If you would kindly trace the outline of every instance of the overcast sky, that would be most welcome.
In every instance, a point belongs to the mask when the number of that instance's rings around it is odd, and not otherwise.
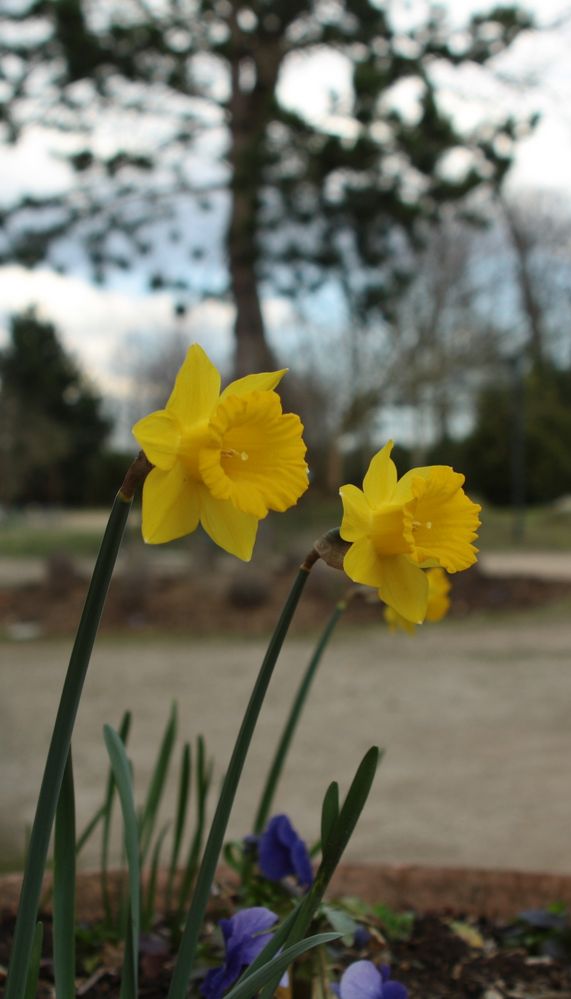
[[[505,82],[494,80],[484,71],[473,66],[440,81],[446,101],[452,110],[462,108],[462,115],[485,116],[491,106],[504,110],[540,110],[542,119],[533,136],[522,142],[509,180],[512,187],[552,187],[567,191],[571,183],[571,3],[560,0],[535,0],[525,5],[545,28],[542,32],[521,37],[497,67]],[[86,275],[60,276],[43,267],[31,273],[17,266],[0,267],[0,338],[5,334],[8,313],[34,304],[60,328],[64,341],[103,390],[119,396],[124,388],[120,362],[121,344],[134,335],[151,337],[174,326],[170,294],[148,294],[136,273],[104,289],[91,284]],[[348,66],[340,56],[328,52],[316,57],[299,59],[284,71],[281,81],[281,96],[313,119],[327,114],[328,93],[332,86],[340,92],[349,84]],[[3,199],[12,198],[20,191],[56,190],[67,182],[66,168],[50,159],[41,133],[35,134],[18,150],[3,154],[0,160],[0,189]],[[209,303],[192,310],[183,322],[185,334],[200,341],[219,363],[229,356],[232,309],[223,303]],[[452,19],[459,25],[470,12],[496,6],[464,0],[453,0],[448,6]],[[287,307],[278,301],[265,303],[274,329],[287,329]],[[416,3],[400,3],[401,15],[414,18]],[[515,89],[511,79],[524,77],[525,83]],[[560,23],[567,12],[570,16],[564,24]]]

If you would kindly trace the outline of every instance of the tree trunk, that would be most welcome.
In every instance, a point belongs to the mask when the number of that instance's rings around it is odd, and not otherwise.
[[[520,292],[523,309],[528,321],[529,331],[529,350],[534,366],[541,368],[544,358],[544,344],[545,340],[542,309],[534,285],[530,264],[532,246],[525,229],[525,222],[520,223],[514,212],[507,203],[503,201],[504,213],[516,258]]]
[[[235,342],[234,373],[238,377],[250,372],[276,368],[276,363],[267,341],[261,306],[256,265],[258,253],[257,237],[260,190],[262,182],[263,147],[281,60],[281,52],[277,41],[245,34],[240,29],[234,16],[232,23],[233,42],[231,70],[230,123],[231,204],[227,241],[230,284],[236,310],[234,329]]]

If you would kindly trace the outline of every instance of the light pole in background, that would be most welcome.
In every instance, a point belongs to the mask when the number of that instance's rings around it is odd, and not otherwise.
[[[523,542],[525,534],[526,472],[525,397],[525,388],[524,371],[525,361],[523,353],[512,354],[507,359],[510,377],[511,394],[510,435],[509,445],[512,518],[512,540],[517,543]]]

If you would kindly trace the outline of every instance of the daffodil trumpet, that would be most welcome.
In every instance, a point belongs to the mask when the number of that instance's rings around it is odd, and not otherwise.
[[[451,573],[468,569],[477,559],[477,550],[473,544],[478,531],[480,506],[472,501],[463,491],[464,477],[448,466],[438,465],[414,468],[398,479],[396,467],[390,456],[394,443],[388,442],[373,458],[364,479],[362,489],[350,484],[342,486],[340,490],[344,511],[339,536],[350,545],[343,559],[344,571],[353,581],[376,588],[380,599],[406,620],[418,624],[425,620],[429,598],[429,586],[425,568],[439,567]]]
[[[143,490],[142,528],[144,540],[152,544],[164,543],[191,533],[200,525],[218,546],[245,561],[251,558],[259,522],[271,511],[285,511],[297,502],[308,486],[308,471],[305,459],[306,448],[302,436],[303,427],[298,415],[283,412],[280,398],[275,390],[287,370],[249,375],[232,382],[221,392],[220,374],[199,345],[194,343],[189,349],[166,407],[139,420],[133,428],[133,433],[153,468],[145,482]]]

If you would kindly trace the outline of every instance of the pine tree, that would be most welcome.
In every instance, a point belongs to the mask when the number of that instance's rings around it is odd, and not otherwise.
[[[473,17],[466,31],[451,35],[442,15],[429,8],[424,23],[407,31],[397,28],[388,8],[371,0],[159,0],[112,0],[104,5],[85,0],[35,0],[26,9],[13,5],[0,23],[5,70],[4,133],[14,143],[37,123],[75,137],[71,148],[61,152],[75,172],[75,182],[64,196],[27,197],[3,213],[3,257],[30,264],[57,258],[53,245],[70,235],[84,247],[99,281],[114,269],[146,264],[151,287],[189,288],[201,257],[203,295],[230,293],[235,304],[236,372],[271,364],[261,306],[262,290],[270,286],[282,293],[304,295],[330,279],[344,291],[349,312],[357,317],[387,316],[412,266],[407,251],[444,204],[462,199],[478,187],[502,181],[520,125],[510,119],[469,134],[457,127],[441,106],[432,71],[435,65],[485,64],[510,44],[530,21],[517,7],[507,6]],[[319,124],[289,110],[280,100],[279,77],[291,58],[326,48],[339,52],[350,62],[353,85],[350,106]],[[187,203],[228,212],[224,243],[229,280],[222,276],[224,261],[213,262],[194,232],[198,224]],[[220,161],[206,181],[193,179],[194,155],[211,134],[226,134]],[[402,81],[415,81],[420,91],[419,120],[411,125],[389,98]],[[467,149],[472,164],[460,179],[450,179],[442,169],[447,152]],[[177,267],[171,267],[164,241],[176,246]]]

